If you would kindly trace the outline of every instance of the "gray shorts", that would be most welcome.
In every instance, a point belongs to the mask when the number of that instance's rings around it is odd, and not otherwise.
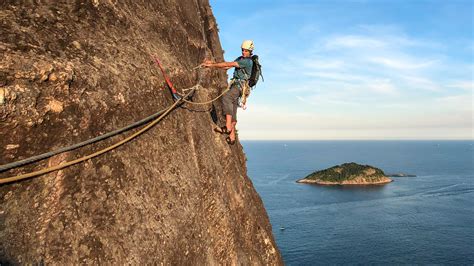
[[[237,122],[237,114],[238,102],[241,92],[238,84],[233,84],[230,89],[222,98],[223,107],[223,111],[224,115],[230,115],[232,116],[232,120],[233,122]]]

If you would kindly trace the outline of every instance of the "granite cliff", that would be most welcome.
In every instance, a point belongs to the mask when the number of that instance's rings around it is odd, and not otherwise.
[[[282,263],[263,204],[246,173],[245,157],[241,145],[229,146],[222,137],[212,132],[215,121],[206,107],[184,105],[171,113],[160,123],[140,137],[101,156],[61,170],[27,180],[0,186],[0,263],[27,264],[117,264],[250,264],[265,265]],[[0,69],[0,165],[80,142],[132,123],[168,106],[173,102],[159,70],[151,59],[151,55],[159,56],[178,91],[200,83],[204,88],[196,93],[194,100],[205,101],[217,96],[226,86],[226,73],[206,70],[192,70],[206,57],[222,61],[223,53],[218,37],[217,25],[207,0],[117,1],[88,0],[78,1],[7,1],[1,1]],[[58,155],[34,164],[0,173],[1,178],[60,164],[93,152],[122,139],[121,135],[96,144]],[[221,109],[220,103],[216,103],[217,114]]]

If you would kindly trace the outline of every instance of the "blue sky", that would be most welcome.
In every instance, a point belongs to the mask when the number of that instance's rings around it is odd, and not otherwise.
[[[355,139],[473,139],[474,35],[474,1],[454,0],[421,0],[413,1],[379,0],[289,1],[246,1],[210,0],[211,5],[218,24],[220,38],[226,60],[231,61],[240,55],[240,45],[243,39],[253,39],[262,64],[265,82],[260,82],[250,97],[247,110],[238,109],[240,139],[296,140]]]

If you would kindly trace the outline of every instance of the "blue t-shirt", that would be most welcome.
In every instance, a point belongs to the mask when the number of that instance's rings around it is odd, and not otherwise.
[[[236,67],[233,74],[233,78],[236,79],[248,80],[249,79],[252,72],[253,61],[252,61],[251,57],[244,57],[240,56],[235,60],[233,61],[238,63],[239,64],[239,68]]]

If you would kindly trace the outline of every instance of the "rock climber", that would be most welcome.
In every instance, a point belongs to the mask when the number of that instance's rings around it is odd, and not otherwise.
[[[252,59],[252,55],[254,48],[254,44],[252,40],[244,40],[241,46],[242,56],[240,56],[232,62],[214,62],[207,60],[200,65],[203,67],[224,69],[226,70],[235,67],[233,77],[230,84],[230,90],[222,97],[223,111],[225,116],[226,124],[225,126],[216,128],[215,131],[220,133],[230,135],[226,138],[226,142],[231,145],[235,144],[236,136],[236,132],[235,128],[237,121],[237,109],[239,105],[239,99],[245,86],[248,86],[248,80],[252,71],[252,67],[253,63]]]

